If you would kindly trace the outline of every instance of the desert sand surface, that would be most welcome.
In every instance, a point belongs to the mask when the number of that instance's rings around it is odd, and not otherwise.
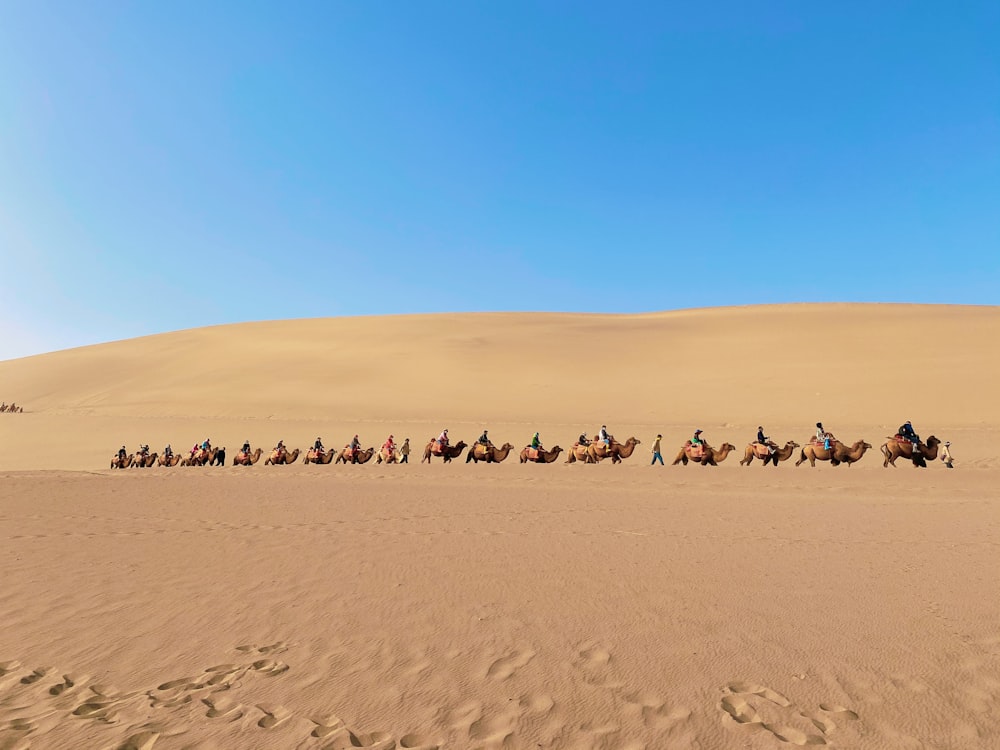
[[[629,315],[479,314],[268,322],[184,331],[0,362],[0,399],[24,405],[25,414],[0,414],[0,613],[0,748],[596,748],[992,748],[1000,745],[1000,466],[996,454],[1000,408],[1000,308],[884,305],[786,305]],[[108,470],[117,446],[185,449],[207,437],[233,454],[241,443],[342,446],[357,432],[364,446],[411,437],[411,465],[199,467]],[[518,464],[419,463],[423,444],[442,428],[469,443],[487,426],[495,442],[523,446],[537,429],[547,446],[566,446],[604,423],[617,435],[643,441],[621,465]],[[805,442],[818,419],[845,441],[866,440],[875,447],[853,466],[740,466],[738,459],[761,423],[775,440]],[[907,418],[921,435],[950,440],[957,464],[883,468],[878,446]],[[670,466],[674,453],[697,426],[715,446],[728,440],[738,450],[718,467]],[[650,466],[649,446],[660,432],[667,467]]]

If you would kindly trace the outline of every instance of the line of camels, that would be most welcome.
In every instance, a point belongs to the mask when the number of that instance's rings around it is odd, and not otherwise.
[[[863,439],[847,444],[833,438],[829,448],[813,438],[803,446],[792,440],[781,446],[752,442],[746,446],[740,465],[748,466],[756,460],[775,467],[797,454],[796,467],[807,461],[814,467],[817,461],[849,466],[861,460],[872,445]],[[399,448],[373,447],[352,450],[349,446],[338,450],[271,450],[264,461],[264,465],[291,465],[302,455],[304,464],[367,464],[374,456],[376,464],[405,462]],[[226,448],[213,448],[184,455],[132,454],[122,457],[115,453],[111,461],[111,469],[186,466],[226,466]],[[421,464],[438,456],[445,464],[459,458],[467,447],[466,463],[502,463],[517,449],[509,443],[498,446],[475,443],[471,446],[463,441],[442,448],[435,439],[425,445]],[[587,444],[576,442],[567,451],[567,463],[595,464],[610,458],[613,465],[629,458],[641,441],[634,436],[621,443],[611,437],[609,444],[596,440]],[[911,461],[914,466],[926,467],[927,462],[937,459],[941,441],[933,435],[916,445],[897,435],[888,438],[880,448],[884,467],[893,466],[899,458]],[[738,449],[726,441],[716,448],[704,442],[697,446],[689,440],[680,449],[671,465],[692,463],[715,467]],[[554,463],[565,450],[558,445],[548,450],[525,447],[518,454],[520,463]],[[232,466],[253,466],[265,455],[263,449],[258,448],[250,453],[239,452],[233,459]]]
[[[3,403],[0,406],[0,413],[24,413],[23,406],[19,406],[14,403],[9,404]]]

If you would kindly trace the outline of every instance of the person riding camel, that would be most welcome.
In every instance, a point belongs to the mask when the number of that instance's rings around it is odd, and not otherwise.
[[[358,463],[358,454],[361,449],[359,438],[357,434],[352,438],[348,447],[351,453],[352,463]]]
[[[286,449],[284,445],[283,440],[279,440],[277,444],[273,450],[277,453],[279,457],[283,457],[286,452]]]
[[[200,445],[196,442],[190,451],[190,455],[192,459],[193,459],[200,449]]]
[[[817,430],[816,433],[816,441],[822,443],[824,447],[824,450],[831,450],[833,435],[825,430],[821,422],[817,422],[816,425]]]
[[[207,439],[201,444],[201,450],[207,452],[211,450],[211,446],[210,439],[205,438]]]
[[[143,458],[147,457],[149,450],[149,446],[141,444],[137,453],[139,457]]]
[[[606,446],[610,447],[611,439],[607,431],[606,425],[602,425],[602,426],[599,432],[599,440],[603,442]]]
[[[530,446],[533,450],[539,451],[543,450],[538,431],[533,435]]]
[[[119,449],[118,453],[118,457],[121,461],[122,460],[126,459],[127,455],[127,451],[125,446],[124,445]]]
[[[579,446],[590,446],[591,442],[585,432],[580,434],[578,441]]]
[[[386,453],[391,457],[395,454],[395,446],[394,439],[393,435],[389,435],[387,439],[382,446],[382,450]]]
[[[442,453],[449,445],[448,430],[444,429],[438,437],[436,441],[439,447],[439,449]]]
[[[774,454],[777,446],[769,437],[764,434],[763,426],[758,426],[756,442],[767,447],[770,454]]]
[[[167,444],[164,449],[164,457],[169,460],[173,457],[173,453],[171,445]]]
[[[907,421],[899,427],[898,434],[905,439],[909,440],[915,448],[919,446],[920,441],[919,437],[915,432],[910,421]]]
[[[488,436],[488,430],[484,429],[483,433],[479,438],[477,442],[485,447],[491,447],[492,444]]]
[[[316,441],[315,441],[313,450],[317,456],[321,457],[324,455],[325,451],[321,438],[317,437]]]
[[[704,442],[700,436],[702,433],[702,429],[696,429],[693,436],[690,441],[692,446],[704,446]]]
[[[241,449],[241,453],[245,459],[246,458],[249,457],[251,453],[250,441],[246,440],[243,445]]]

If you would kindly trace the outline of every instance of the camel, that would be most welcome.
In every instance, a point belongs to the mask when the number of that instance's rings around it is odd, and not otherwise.
[[[844,462],[849,465],[860,460],[866,451],[874,446],[860,439],[849,448],[840,441],[834,441],[830,450],[817,443],[811,442],[801,448],[800,457],[794,465],[798,466],[808,459],[813,468],[816,460],[825,461],[830,461],[834,467]]]
[[[537,450],[535,458],[530,457],[531,447],[525,447],[520,454],[520,463],[532,462],[539,463],[554,463],[563,449],[558,445],[547,451],[542,449]]]
[[[330,464],[340,453],[340,451],[330,450],[318,453],[315,449],[309,449],[304,458],[304,464]]]
[[[208,465],[212,466],[216,465],[221,466],[225,466],[226,454],[226,447],[221,447],[212,449],[212,454],[210,457]]]
[[[128,457],[122,458],[117,454],[115,454],[112,459],[110,468],[115,469],[115,468],[122,469],[130,467],[134,460],[134,455],[129,453]]]
[[[181,455],[177,454],[172,454],[171,456],[161,455],[158,459],[158,465],[164,467],[173,467],[179,464],[181,460]]]
[[[157,462],[158,454],[154,452],[150,454],[148,454],[144,457],[140,456],[136,457],[132,464],[132,468],[146,468],[155,466]]]
[[[740,460],[740,465],[744,465],[749,466],[755,458],[760,459],[765,467],[770,461],[776,467],[780,461],[786,460],[792,456],[794,449],[800,447],[799,444],[793,441],[788,441],[783,448],[775,448],[774,453],[771,453],[766,445],[756,442],[749,444],[746,449],[744,459]]]
[[[291,464],[295,462],[299,456],[300,450],[295,448],[292,452],[285,451],[283,453],[276,450],[272,450],[269,456],[265,461],[265,465],[271,464],[275,465],[284,464]]]
[[[220,450],[223,463],[225,458],[225,448],[212,448],[208,450],[200,449],[192,455],[186,456],[181,460],[179,465],[184,466],[197,466],[210,465],[215,462]]]
[[[459,441],[455,446],[448,446],[440,453],[433,452],[433,447],[437,441],[433,438],[426,446],[421,463],[425,462],[431,463],[431,456],[438,456],[442,458],[444,463],[447,463],[454,459],[459,457],[467,445],[464,441]]]
[[[261,448],[259,448],[249,454],[246,454],[241,451],[234,456],[233,466],[241,465],[245,466],[249,466],[257,463],[259,460],[263,452]]]
[[[488,446],[477,443],[472,446],[467,455],[466,463],[471,461],[475,463],[482,461],[488,463],[499,463],[505,460],[514,447],[511,443],[506,443],[502,446],[498,447],[491,445]]]
[[[700,454],[696,455],[689,440],[682,448],[671,465],[676,465],[680,463],[686,466],[689,461],[695,463],[700,463],[704,466],[716,466],[726,458],[729,453],[737,449],[732,444],[724,443],[718,448],[714,448],[705,443]]]
[[[641,441],[633,436],[628,439],[625,443],[620,443],[611,437],[610,445],[606,445],[603,441],[594,441],[588,448],[588,453],[593,463],[598,463],[605,458],[610,457],[613,464],[620,463],[624,459],[631,456],[636,445],[641,444]]]
[[[379,464],[399,463],[402,457],[402,456],[398,448],[392,451],[391,453],[383,447],[376,455],[376,463]]]
[[[590,446],[589,444],[585,445],[577,442],[569,449],[566,463],[573,463],[577,462],[582,463],[593,463],[594,459],[590,455],[589,450]]]
[[[895,437],[890,437],[880,449],[884,457],[884,468],[891,464],[894,468],[896,459],[903,457],[911,460],[913,465],[926,468],[926,460],[934,461],[938,456],[938,447],[942,441],[932,435],[927,439],[926,443],[918,445],[917,453],[914,453],[912,443],[908,441],[902,441]]]
[[[349,446],[336,453],[335,459],[334,463],[345,463],[343,464],[353,463],[364,464],[374,455],[375,451],[374,445],[367,449],[358,449],[356,456],[352,454]]]

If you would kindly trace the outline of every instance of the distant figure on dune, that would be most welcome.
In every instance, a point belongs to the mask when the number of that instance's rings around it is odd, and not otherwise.
[[[941,459],[949,469],[953,468],[953,462],[954,460],[950,452],[950,441],[946,441],[943,446],[941,453]]]
[[[652,447],[652,456],[651,465],[655,465],[658,460],[660,465],[664,465],[661,453],[661,445],[662,435],[658,433]]]

